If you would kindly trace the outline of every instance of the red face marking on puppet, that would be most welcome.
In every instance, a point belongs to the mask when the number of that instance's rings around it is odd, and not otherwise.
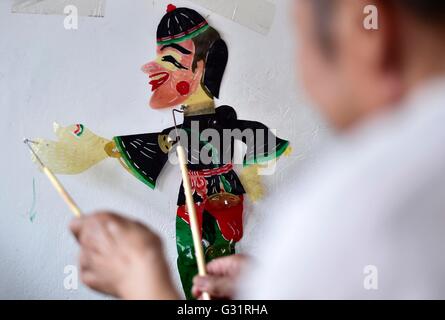
[[[176,88],[180,95],[185,96],[190,92],[190,85],[189,83],[185,81],[182,81],[177,84]]]
[[[158,72],[160,73],[156,73],[149,76],[151,80],[149,83],[152,87],[152,91],[154,91],[156,90],[161,86],[169,79],[170,75],[166,72]]]
[[[197,89],[200,85],[203,72],[198,66],[194,72],[192,69],[195,51],[195,47],[192,40],[187,40],[180,43],[169,45],[159,45],[157,48],[157,56],[155,60],[143,66],[142,71],[148,75],[150,79],[149,84],[153,93],[150,102],[150,107],[157,109],[178,106],[185,102]]]

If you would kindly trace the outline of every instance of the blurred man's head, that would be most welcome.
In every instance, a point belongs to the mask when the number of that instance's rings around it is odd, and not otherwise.
[[[432,0],[297,0],[297,20],[300,42],[300,67],[304,82],[310,94],[332,125],[338,129],[346,129],[379,112],[383,111],[403,99],[418,85],[428,79],[445,72],[445,1]],[[363,12],[367,5],[375,5],[378,10],[378,30],[367,30],[363,23],[367,15]]]

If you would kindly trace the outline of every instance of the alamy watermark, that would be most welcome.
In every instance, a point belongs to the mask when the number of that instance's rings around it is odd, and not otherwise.
[[[79,19],[78,8],[74,5],[66,5],[64,9],[64,13],[67,15],[64,20],[64,28],[67,30],[77,30],[78,28],[78,17]]]
[[[366,16],[363,21],[363,27],[367,30],[378,30],[379,28],[379,19],[378,10],[377,6],[373,5],[367,5],[366,7],[365,5],[363,12]]]
[[[365,276],[363,282],[363,286],[365,290],[378,290],[379,286],[378,269],[376,266],[372,265],[368,265],[363,268],[363,273]]]
[[[78,289],[79,279],[78,274],[78,270],[77,266],[73,265],[68,265],[64,267],[64,271],[63,271],[66,276],[64,277],[63,284],[65,290],[71,291],[76,290]]]

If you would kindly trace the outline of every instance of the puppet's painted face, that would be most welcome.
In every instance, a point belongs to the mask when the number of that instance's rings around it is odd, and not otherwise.
[[[203,61],[199,62],[197,68],[193,71],[192,67],[195,54],[195,46],[192,40],[188,40],[175,44],[157,46],[157,56],[155,60],[142,66],[142,71],[149,76],[149,84],[153,94],[150,101],[150,106],[154,109],[166,108],[180,105],[186,101],[199,87],[203,73]]]

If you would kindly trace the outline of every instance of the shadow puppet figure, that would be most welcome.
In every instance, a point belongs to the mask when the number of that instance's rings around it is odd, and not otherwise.
[[[275,137],[266,126],[258,122],[239,120],[234,109],[228,105],[215,108],[214,98],[219,98],[220,86],[228,59],[228,49],[218,32],[196,11],[186,8],[179,8],[169,5],[166,15],[162,18],[157,31],[157,58],[141,68],[149,76],[153,94],[149,105],[154,109],[182,106],[184,113],[183,123],[177,127],[187,134],[181,140],[188,149],[188,167],[198,219],[201,227],[202,241],[207,262],[218,257],[234,254],[236,243],[243,237],[243,202],[246,191],[233,168],[234,140],[238,139],[246,144],[247,150],[243,161],[246,168],[254,176],[258,173],[258,164],[272,160],[290,151],[289,142]],[[146,185],[154,189],[158,177],[167,161],[176,140],[170,137],[174,127],[154,133],[115,137],[112,141],[97,136],[80,124],[64,128],[56,125],[55,130],[60,141],[35,140],[34,148],[43,160],[56,174],[76,174],[84,171],[107,157],[117,158],[125,168]],[[186,298],[191,298],[192,279],[198,273],[183,187],[181,183],[177,202],[176,237],[178,255],[177,264]],[[263,192],[254,177],[250,177],[244,185],[255,201]]]

